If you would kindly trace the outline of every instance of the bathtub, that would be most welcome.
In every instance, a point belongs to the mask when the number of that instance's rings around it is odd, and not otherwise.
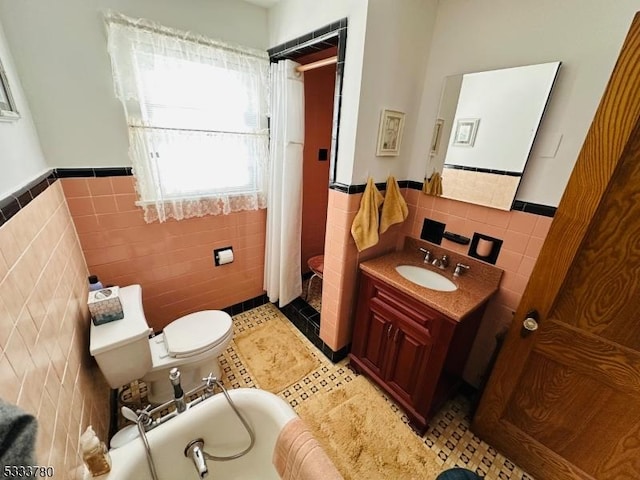
[[[147,433],[159,480],[198,478],[193,462],[184,455],[185,446],[194,439],[203,438],[206,452],[218,456],[230,455],[244,449],[249,443],[249,438],[243,426],[229,405],[224,395],[219,393]],[[272,393],[260,389],[241,388],[228,391],[231,398],[254,430],[256,439],[253,449],[245,455],[235,460],[219,462],[208,460],[209,478],[220,480],[247,479],[276,480],[280,478],[272,463],[273,451],[279,433],[286,423],[298,415],[286,402]],[[98,478],[111,480],[120,479],[152,480],[142,441],[138,438],[120,448],[111,451],[112,469],[110,473]]]

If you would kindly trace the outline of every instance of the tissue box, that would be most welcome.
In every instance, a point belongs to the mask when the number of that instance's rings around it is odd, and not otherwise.
[[[99,325],[116,320],[123,319],[124,315],[122,305],[119,296],[119,287],[111,287],[89,292],[88,301],[88,306],[94,325]]]

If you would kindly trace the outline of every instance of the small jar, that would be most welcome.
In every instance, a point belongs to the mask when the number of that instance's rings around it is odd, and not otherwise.
[[[91,426],[90,425],[80,439],[82,459],[90,473],[94,477],[106,474],[111,470],[111,460],[105,444],[99,440]]]

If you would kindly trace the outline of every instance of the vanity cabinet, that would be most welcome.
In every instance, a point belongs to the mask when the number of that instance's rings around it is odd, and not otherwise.
[[[424,432],[429,418],[454,391],[459,384],[463,369],[484,309],[484,304],[460,321],[451,319],[383,281],[362,271],[350,361],[354,370],[366,374],[389,394],[407,413],[414,428],[420,432]]]

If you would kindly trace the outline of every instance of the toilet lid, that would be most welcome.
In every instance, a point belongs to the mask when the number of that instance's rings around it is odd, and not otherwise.
[[[208,310],[190,314],[175,320],[163,329],[164,339],[169,355],[176,358],[192,356],[205,351],[224,341],[232,330],[232,317],[223,311],[213,310]]]

